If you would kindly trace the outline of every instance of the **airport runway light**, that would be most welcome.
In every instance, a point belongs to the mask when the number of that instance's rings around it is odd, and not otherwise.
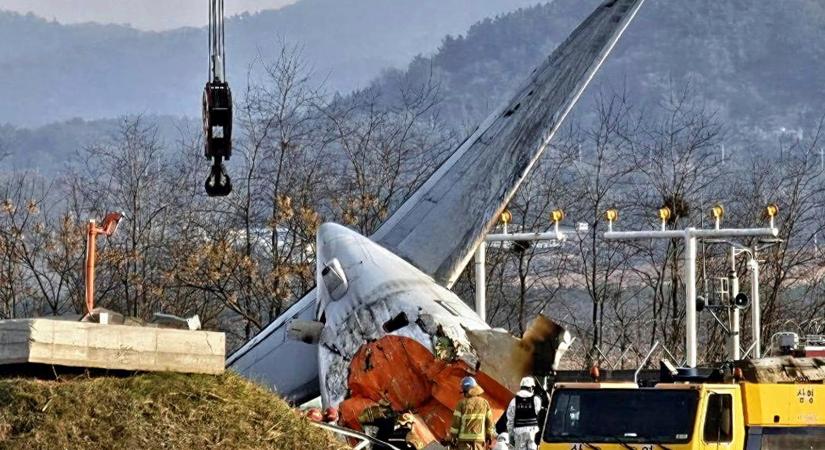
[[[500,218],[500,220],[503,224],[503,230],[504,234],[508,234],[507,233],[508,224],[512,221],[512,213],[508,210],[510,209],[506,209],[501,213]]]
[[[711,216],[715,221],[715,228],[720,230],[721,221],[725,214],[725,209],[721,203],[717,203],[711,208],[710,212]]]
[[[560,241],[564,239],[564,237],[561,232],[559,226],[560,222],[565,219],[565,212],[561,209],[556,209],[551,212],[551,219],[554,223],[554,227],[558,240]]]
[[[661,221],[661,227],[662,231],[666,231],[666,225],[667,221],[672,217],[672,213],[670,208],[665,206],[658,210],[658,216]]]
[[[606,210],[604,217],[608,222],[609,232],[613,232],[613,223],[618,220],[619,216],[619,213],[617,209],[613,208]]]
[[[775,228],[775,218],[779,212],[779,206],[775,203],[769,203],[765,209],[764,214],[768,219],[770,223],[770,228]]]

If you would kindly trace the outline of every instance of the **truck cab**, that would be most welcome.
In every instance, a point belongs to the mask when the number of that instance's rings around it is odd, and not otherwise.
[[[786,382],[754,376],[747,380],[740,369],[738,377],[723,381],[705,382],[698,380],[660,382],[651,387],[640,387],[633,383],[560,383],[555,385],[542,436],[541,450],[698,450],[703,449],[726,450],[825,450],[825,385],[821,379]],[[825,359],[818,367],[825,371]]]
[[[721,384],[659,384],[651,388],[642,388],[635,386],[615,386],[610,383],[576,383],[557,385],[554,390],[543,436],[542,450],[629,449],[742,449],[744,440],[743,408],[738,386]]]

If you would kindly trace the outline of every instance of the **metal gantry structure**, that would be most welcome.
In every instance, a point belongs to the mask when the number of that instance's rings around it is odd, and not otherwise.
[[[206,158],[212,161],[210,173],[205,183],[206,192],[210,197],[230,195],[232,189],[231,180],[226,171],[223,162],[230,159],[232,151],[232,95],[226,77],[226,65],[224,18],[224,0],[209,0],[209,73],[203,96],[204,151]]]
[[[527,242],[550,241],[565,242],[570,235],[578,233],[580,229],[561,228],[560,223],[565,217],[565,212],[559,208],[551,212],[550,218],[554,225],[553,231],[532,233],[508,233],[508,227],[513,218],[509,210],[505,210],[499,217],[502,224],[502,233],[487,235],[479,245],[474,255],[475,273],[475,308],[476,312],[482,320],[487,321],[486,312],[486,250],[489,243],[500,242]]]
[[[697,241],[704,239],[719,239],[749,237],[778,237],[778,231],[773,221],[778,212],[778,208],[774,203],[766,207],[766,215],[770,221],[769,228],[720,228],[721,221],[725,210],[719,205],[714,206],[711,213],[715,220],[715,227],[711,229],[700,229],[689,227],[682,230],[667,230],[666,225],[672,214],[669,208],[665,207],[658,211],[662,226],[660,230],[640,231],[613,231],[613,224],[618,218],[618,210],[612,209],[606,212],[605,217],[608,222],[609,231],[604,234],[605,240],[683,239],[685,244],[684,263],[684,274],[686,294],[686,366],[697,367],[697,348],[698,344],[697,331],[698,322],[697,317]],[[761,324],[758,312],[753,315],[754,325],[754,339],[758,342]],[[758,264],[754,264],[750,266],[754,276],[752,284],[758,285]],[[755,296],[753,310],[758,311],[760,307],[758,300],[758,286],[754,290]],[[761,353],[757,346],[757,354]],[[738,354],[738,341],[736,347]]]

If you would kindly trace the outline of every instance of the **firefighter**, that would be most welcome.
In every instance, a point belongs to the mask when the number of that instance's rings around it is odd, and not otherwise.
[[[416,420],[412,413],[404,413],[397,419],[395,429],[391,436],[386,441],[401,450],[418,450],[424,447],[423,443],[419,442],[416,438],[413,432]]]
[[[464,398],[459,401],[453,416],[449,442],[455,450],[483,450],[492,443],[494,435],[494,425],[491,407],[487,401],[481,396],[484,392],[473,377],[465,377],[461,383],[461,388]]]
[[[398,417],[398,414],[393,411],[391,404],[386,398],[382,398],[378,403],[367,407],[358,415],[358,420],[365,432],[372,435],[377,439],[386,442],[392,434]],[[374,427],[374,434],[368,432],[367,427]]]
[[[506,413],[507,419],[507,428],[510,438],[515,450],[536,450],[537,447],[535,438],[539,431],[539,424],[538,419],[542,406],[541,397],[534,395],[535,381],[532,377],[524,377],[520,383],[520,389],[509,405]]]

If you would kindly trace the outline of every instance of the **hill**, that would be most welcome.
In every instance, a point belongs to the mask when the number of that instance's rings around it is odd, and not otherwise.
[[[7,125],[0,125],[0,154],[5,168],[16,170],[33,170],[45,175],[54,175],[66,168],[67,163],[78,152],[91,145],[105,144],[115,139],[124,122],[136,118],[124,116],[118,119],[106,119],[90,120],[74,119],[31,128],[24,128]],[[167,150],[180,148],[176,144],[182,141],[187,142],[201,133],[201,120],[166,116],[142,116],[141,121],[145,126],[153,128],[159,141]]]
[[[770,131],[807,125],[819,118],[825,98],[825,73],[820,68],[825,59],[825,35],[819,32],[825,25],[825,4],[817,0],[788,0],[780,5],[773,2],[694,0],[687,2],[648,0],[596,80],[591,96],[601,87],[620,90],[626,88],[638,104],[649,105],[660,101],[675,86],[691,85],[694,92],[729,123]],[[471,27],[465,36],[447,38],[433,57],[416,57],[405,71],[389,71],[374,83],[380,87],[393,86],[401,81],[422,83],[433,73],[445,97],[443,115],[464,126],[475,124],[496,107],[542,58],[551,52],[570,31],[599,4],[601,0],[558,0],[552,3],[527,8],[493,19],[487,19]]]
[[[640,108],[656,104],[675,86],[691,85],[694,92],[736,133],[774,142],[783,129],[794,131],[811,125],[821,116],[825,102],[825,73],[818,68],[825,59],[825,6],[815,0],[788,0],[781,9],[767,2],[694,0],[690,2],[648,1],[577,109],[583,112],[598,89],[626,90]],[[0,121],[38,122],[60,117],[88,115],[105,119],[63,121],[36,129],[0,128],[0,151],[10,151],[12,167],[29,167],[34,161],[45,171],[59,166],[69,153],[99,140],[114,129],[120,112],[182,111],[192,117],[197,132],[198,94],[203,79],[201,37],[203,30],[188,29],[162,33],[145,33],[122,27],[97,25],[63,26],[32,17],[0,14],[0,64],[10,61],[1,83],[12,107],[0,111]],[[366,14],[358,8],[341,7],[350,17],[340,29],[331,16],[321,19],[324,0],[304,0],[288,8],[232,19],[229,26],[247,31],[233,31],[231,67],[242,73],[244,66],[234,59],[251,53],[255,42],[271,42],[277,30],[296,37],[298,20],[280,26],[285,17],[311,17],[327,25],[306,31],[304,53],[321,75],[324,67],[335,66],[341,76],[350,57],[353,67],[369,72],[392,62],[361,63],[356,61],[377,55],[407,62],[405,68],[386,70],[371,85],[394,93],[399,83],[423,83],[433,75],[444,98],[438,115],[463,131],[478,124],[601,0],[560,0],[523,8],[475,23],[465,34],[442,37],[427,33],[424,18],[411,19],[408,29],[385,31],[398,39],[381,40],[379,31],[402,19],[382,9],[387,23],[361,33],[353,31],[354,17]],[[93,71],[67,61],[73,52],[63,40],[79,52],[100,47],[100,52],[87,51]],[[166,143],[174,143],[177,132],[164,115],[156,120]],[[378,9],[363,17],[375,18],[384,0],[341,0],[341,5],[376,3]],[[441,40],[436,53],[411,57],[415,49]],[[413,29],[417,22],[422,44],[412,44],[399,37]],[[123,46],[143,61],[117,55],[118,41],[135,43]],[[73,87],[57,81],[63,75],[49,64],[67,67]],[[452,15],[460,16],[459,0],[444,2],[439,8],[453,8]],[[11,45],[21,32],[32,37],[24,46]],[[2,26],[6,20],[28,24],[22,28]],[[488,0],[487,11],[492,11],[498,0]],[[424,0],[418,10],[433,12]],[[175,43],[180,43],[174,53],[163,52]],[[390,51],[392,46],[406,46],[403,52]],[[25,53],[21,48],[36,48],[39,53]],[[329,56],[328,66],[316,61]],[[243,87],[234,84],[238,98]],[[93,83],[77,82],[86,78],[98,81]],[[242,42],[240,35],[254,36]],[[162,73],[152,68],[166,67]],[[233,73],[233,81],[243,76]]]
[[[64,25],[31,15],[0,12],[0,68],[3,74],[0,86],[4,94],[6,107],[0,110],[0,123],[32,126],[79,117],[85,119],[109,118],[127,114],[159,114],[198,116],[200,95],[207,76],[207,37],[205,29],[185,28],[162,32],[142,32],[127,26],[91,24]],[[227,63],[230,77],[237,94],[243,92],[247,68],[260,55],[265,60],[273,60],[282,41],[301,48],[309,64],[331,90],[349,91],[367,83],[385,67],[404,66],[416,54],[433,52],[444,35],[464,32],[475,21],[536,3],[540,0],[302,0],[281,9],[237,16],[227,20]]]
[[[82,377],[66,381],[43,381],[23,379],[0,380],[0,448],[31,449],[74,448],[143,449],[237,449],[246,448],[288,450],[295,449],[343,449],[341,445],[297,415],[288,405],[269,392],[231,373],[218,377],[171,374],[147,374],[121,378],[104,377],[94,378]]]

